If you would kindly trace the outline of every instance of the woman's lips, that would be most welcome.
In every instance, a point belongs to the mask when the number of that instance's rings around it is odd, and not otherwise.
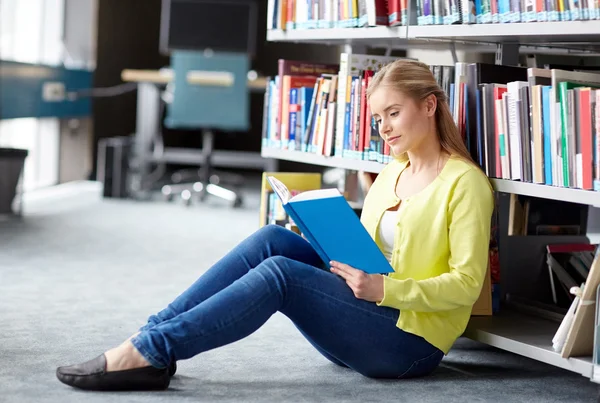
[[[392,143],[401,138],[401,136],[392,136],[387,139],[388,143]]]

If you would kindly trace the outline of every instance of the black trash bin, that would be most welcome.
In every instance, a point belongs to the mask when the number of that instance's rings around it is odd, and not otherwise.
[[[0,148],[0,214],[9,214],[13,213],[12,204],[16,195],[17,186],[24,166],[25,159],[28,154],[27,150],[7,148]]]

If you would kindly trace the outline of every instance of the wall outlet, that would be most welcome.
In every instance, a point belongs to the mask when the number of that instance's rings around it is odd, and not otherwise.
[[[42,99],[47,102],[61,102],[65,100],[66,96],[65,85],[61,82],[44,82],[42,89]]]

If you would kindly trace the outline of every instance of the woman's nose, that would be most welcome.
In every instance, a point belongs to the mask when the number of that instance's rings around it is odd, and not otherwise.
[[[390,132],[391,128],[390,125],[385,122],[381,122],[380,125],[380,132],[381,134],[385,134],[389,132]]]

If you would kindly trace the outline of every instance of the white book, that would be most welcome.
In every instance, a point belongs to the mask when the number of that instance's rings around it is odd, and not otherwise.
[[[510,140],[510,147],[511,179],[516,180],[523,180],[522,157],[521,147],[522,143],[521,138],[524,134],[521,131],[521,121],[520,111],[517,106],[517,102],[519,99],[519,92],[521,88],[528,87],[528,82],[522,81],[516,81],[507,83],[508,105],[508,109],[507,113],[508,117],[508,129]]]
[[[463,81],[466,82],[467,71],[467,67],[468,63],[461,62],[457,62],[455,65],[455,75],[454,79],[455,87],[453,105],[453,109],[452,113],[456,124],[458,124],[459,112],[463,105],[461,105],[460,98],[459,84]]]
[[[561,187],[563,186],[562,173],[562,160],[560,157],[561,144],[560,143],[560,104],[555,101],[555,88],[551,86],[549,97],[550,95],[550,143],[553,185]]]
[[[337,103],[329,103],[328,109],[327,114],[328,112],[327,124],[325,136],[325,143],[324,156],[331,156],[333,149],[333,143],[335,120],[336,113]]]
[[[567,336],[574,320],[575,313],[578,306],[580,299],[577,295],[572,302],[570,307],[568,311],[565,315],[555,335],[552,340],[553,348],[554,352],[562,352]],[[583,289],[583,283],[581,287]]]
[[[504,140],[503,144],[505,152],[505,155],[501,157],[501,161],[502,175],[503,179],[512,179],[511,168],[511,151],[509,139],[510,134],[509,130],[508,121],[508,95],[506,92],[502,94],[502,100],[499,101],[501,105],[500,106],[502,112],[500,124],[502,125],[502,131]]]
[[[276,28],[276,24],[274,20],[275,16],[274,14],[275,12],[275,0],[268,0],[267,9],[267,19],[266,17],[267,23],[267,30],[271,30],[275,28]]]

